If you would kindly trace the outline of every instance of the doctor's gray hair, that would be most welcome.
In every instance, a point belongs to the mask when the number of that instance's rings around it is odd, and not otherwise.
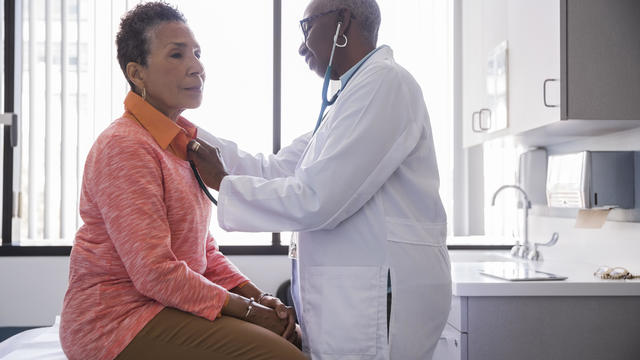
[[[379,7],[375,0],[326,0],[321,1],[322,7],[321,11],[325,11],[343,8],[350,10],[355,17],[365,39],[371,42],[374,46],[377,44],[378,32],[381,22],[381,15]]]

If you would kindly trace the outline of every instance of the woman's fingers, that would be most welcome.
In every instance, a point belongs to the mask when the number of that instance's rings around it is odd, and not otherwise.
[[[295,318],[292,316],[290,316],[287,320],[287,324],[285,329],[282,335],[285,339],[287,339],[294,333],[296,324],[295,323]]]
[[[286,306],[280,302],[275,308],[277,315],[278,313],[279,318],[284,320],[287,322],[286,327],[282,335],[285,339],[290,337],[295,329],[295,314],[292,308]]]
[[[283,304],[278,298],[270,296],[266,296],[261,302],[265,306],[274,309],[277,315],[281,320],[286,321],[286,326],[283,333],[281,335],[287,340],[295,330],[295,323],[296,317],[292,307],[288,307]]]
[[[288,339],[291,343],[299,349],[302,350],[302,336],[300,326],[296,325],[292,334]]]

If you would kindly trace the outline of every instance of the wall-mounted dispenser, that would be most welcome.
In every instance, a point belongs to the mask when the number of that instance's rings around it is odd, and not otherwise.
[[[577,153],[549,156],[547,177],[546,192],[548,206],[553,207],[581,208],[585,209],[596,208],[633,208],[635,195],[634,190],[634,152],[626,151],[585,151]]]

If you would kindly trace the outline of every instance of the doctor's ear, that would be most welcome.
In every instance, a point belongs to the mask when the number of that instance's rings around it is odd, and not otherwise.
[[[342,24],[341,25],[339,35],[340,36],[346,33],[347,33],[348,30],[351,24],[352,14],[350,10],[346,9],[341,9],[338,13],[337,21]]]
[[[125,67],[127,78],[139,89],[144,89],[144,71],[143,66],[135,62],[129,62]]]

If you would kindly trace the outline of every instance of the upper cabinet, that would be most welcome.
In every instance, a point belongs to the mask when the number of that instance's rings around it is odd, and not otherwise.
[[[488,82],[487,78],[489,71],[489,56],[494,54],[497,47],[507,40],[507,6],[508,0],[462,0],[462,31],[463,47],[462,52],[463,90],[463,139],[465,146],[476,145],[486,140],[488,134],[502,134],[508,126],[508,121],[498,121],[493,105],[492,96],[495,91],[495,82]]]
[[[525,144],[541,145],[640,126],[640,20],[640,0],[510,0],[501,5],[499,1],[462,0],[463,94],[463,139],[465,147],[472,146],[498,136],[515,135]],[[507,43],[508,74],[508,129],[494,132],[483,122],[487,116],[479,116],[473,112],[489,103],[486,82],[492,79],[487,62],[500,39]],[[477,44],[479,35],[483,37],[483,48],[479,49]],[[502,12],[504,17],[497,20],[490,15]],[[485,82],[484,88],[477,84]]]
[[[640,119],[640,1],[634,0],[570,0],[561,2],[562,14],[567,18],[561,29],[562,49],[562,73],[567,81],[562,83],[563,95],[562,119],[603,119],[636,120]]]
[[[508,17],[508,31],[510,84],[509,112],[511,121],[510,133],[518,133],[558,121],[561,117],[561,67],[560,0],[513,0],[509,2]]]

